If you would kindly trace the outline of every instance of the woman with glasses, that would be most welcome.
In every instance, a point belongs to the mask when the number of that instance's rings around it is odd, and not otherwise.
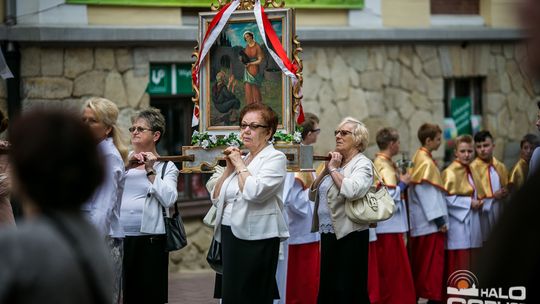
[[[313,221],[313,230],[321,232],[321,261],[318,303],[369,303],[367,288],[368,245],[369,239],[368,225],[362,225],[354,223],[345,214],[345,201],[350,200],[355,200],[365,196],[373,182],[373,167],[371,161],[362,153],[368,145],[369,135],[368,131],[364,124],[351,117],[346,117],[338,126],[335,132],[336,149],[328,154],[332,158],[325,163],[325,168],[317,177],[311,187],[310,197],[315,203],[315,209]]]
[[[155,147],[165,132],[165,119],[158,109],[150,108],[138,112],[132,119],[132,125],[129,129],[134,151],[131,152],[125,182],[125,187],[122,199],[121,220],[126,236],[124,243],[124,304],[139,303],[168,303],[168,253],[165,249],[166,241],[163,213],[168,214],[168,210],[177,200],[177,182],[179,171],[172,162],[160,162],[156,161],[158,154]]]
[[[261,104],[251,104],[242,109],[240,116],[240,137],[244,146],[250,152],[244,157],[238,147],[228,147],[225,151],[226,167],[213,175],[207,184],[213,204],[217,207],[216,220],[214,228],[214,237],[222,246],[223,273],[221,277],[217,275],[215,296],[222,299],[223,304],[272,303],[273,299],[279,299],[275,275],[278,259],[280,241],[290,236],[283,213],[283,183],[286,172],[286,156],[275,148],[269,142],[276,130],[278,122],[277,114],[268,106]]]
[[[124,232],[120,224],[120,207],[124,183],[125,166],[124,162],[127,157],[127,149],[122,142],[120,131],[116,124],[119,112],[118,107],[110,100],[98,97],[92,97],[85,101],[82,112],[82,120],[90,129],[98,146],[100,156],[104,163],[105,173],[104,181],[91,197],[82,207],[83,214],[91,221],[106,241],[110,250],[111,256],[114,266],[114,291],[112,303],[121,303],[122,277],[122,261]]]

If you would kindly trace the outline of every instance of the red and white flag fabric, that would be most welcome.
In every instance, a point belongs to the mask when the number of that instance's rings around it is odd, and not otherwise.
[[[257,0],[254,9],[255,18],[263,41],[272,57],[284,74],[291,78],[293,86],[299,81],[296,74],[298,68],[288,57],[263,8],[258,0]],[[240,0],[234,0],[223,7],[212,20],[209,25],[204,38],[201,44],[199,56],[192,72],[192,78],[197,87],[199,87],[199,77],[200,69],[210,49],[222,31],[227,22],[240,3]],[[192,120],[192,127],[198,126],[199,122],[200,109],[198,105],[195,105]],[[304,121],[303,107],[299,102],[297,112],[298,114],[296,120],[299,125]]]
[[[280,68],[284,74],[291,78],[293,86],[299,81],[296,75],[298,67],[289,59],[282,45],[265,12],[263,7],[260,2],[260,0],[256,0],[254,8],[254,12],[258,27],[264,43],[267,47],[268,51],[276,63]],[[297,112],[297,116],[296,118],[297,124],[301,124],[304,120],[303,108],[299,101]],[[300,96],[303,93],[299,92]]]
[[[195,66],[192,72],[192,78],[196,86],[199,87],[199,76],[200,68],[206,57],[210,49],[222,31],[227,22],[232,14],[236,9],[240,3],[240,0],[235,0],[230,2],[221,9],[211,21],[209,25],[204,38],[201,43],[199,56],[195,64]],[[192,127],[196,127],[199,123],[199,119],[200,109],[198,105],[195,105],[193,113],[192,122]]]

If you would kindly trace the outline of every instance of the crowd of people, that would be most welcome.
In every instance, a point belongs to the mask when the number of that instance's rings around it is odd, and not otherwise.
[[[459,136],[454,142],[454,160],[442,171],[431,154],[441,146],[442,130],[437,124],[424,123],[417,132],[420,147],[414,155],[410,167],[398,166],[393,159],[401,150],[398,130],[387,127],[378,130],[375,140],[379,150],[372,161],[363,154],[368,145],[370,132],[362,122],[352,117],[345,117],[335,128],[335,146],[315,172],[286,172],[287,157],[270,143],[279,124],[276,113],[267,105],[253,102],[240,111],[240,138],[247,153],[233,146],[224,149],[226,164],[209,179],[207,186],[215,210],[214,239],[221,244],[222,270],[216,277],[214,296],[224,303],[417,303],[420,297],[433,304],[445,300],[446,278],[456,270],[470,270],[506,205],[507,198],[522,186],[535,159],[532,153],[539,144],[537,136],[526,134],[520,144],[520,158],[510,172],[494,155],[494,140],[489,131]],[[133,151],[129,153],[122,143],[117,125],[118,107],[105,98],[90,98],[84,104],[79,119],[59,110],[33,111],[24,115],[14,126],[10,138],[11,168],[3,167],[2,199],[8,202],[2,205],[1,261],[0,274],[0,302],[30,303],[49,294],[50,282],[65,284],[67,292],[54,303],[70,303],[84,294],[88,303],[168,303],[168,254],[166,245],[164,217],[177,199],[178,170],[174,163],[158,161],[157,145],[165,131],[165,118],[156,108],[144,109],[136,114],[129,129]],[[382,222],[361,224],[350,219],[345,210],[346,203],[363,198],[371,187],[380,187],[378,175],[396,204],[392,218]],[[302,127],[302,145],[314,145],[320,132],[319,117],[307,112]],[[21,201],[26,217],[17,227],[8,211],[11,190]],[[33,254],[40,254],[40,264],[26,262]],[[23,290],[35,290],[33,294],[22,294]]]
[[[214,239],[222,243],[222,272],[216,276],[215,297],[226,303],[417,303],[420,297],[431,303],[444,302],[447,277],[457,270],[477,270],[481,283],[493,288],[525,286],[527,303],[539,303],[538,281],[540,244],[535,226],[539,209],[537,192],[540,181],[540,152],[537,136],[526,134],[520,142],[520,159],[510,171],[494,156],[495,140],[488,130],[461,136],[454,140],[454,159],[443,171],[431,154],[440,147],[442,131],[438,125],[425,123],[417,131],[420,147],[413,156],[411,168],[398,167],[393,159],[401,149],[398,129],[380,128],[375,137],[379,151],[372,162],[364,154],[370,138],[366,126],[355,118],[345,117],[335,130],[335,146],[315,172],[286,173],[286,156],[269,143],[277,128],[277,114],[257,97],[259,81],[254,75],[263,56],[253,41],[253,34],[246,31],[246,99],[249,103],[240,113],[240,136],[248,155],[235,147],[227,147],[226,166],[217,170],[206,184],[215,210]],[[176,189],[179,172],[174,163],[158,161],[157,144],[165,132],[165,119],[157,109],[147,108],[136,114],[129,129],[133,151],[128,154],[120,139],[117,123],[119,111],[114,102],[101,98],[89,98],[77,116],[54,108],[28,111],[10,125],[9,141],[0,141],[0,303],[151,303],[168,303],[168,269],[164,217],[178,196]],[[381,186],[374,179],[379,175],[396,205],[392,217],[375,225],[360,225],[348,218],[343,206],[362,197],[372,188]],[[540,1],[525,0],[521,16],[529,35],[527,48],[529,71],[540,76]],[[302,145],[314,144],[321,130],[317,116],[306,113],[302,133]],[[24,218],[15,222],[10,201],[14,196],[24,210]],[[0,133],[6,130],[9,121],[0,110]],[[537,126],[540,130],[540,101]]]

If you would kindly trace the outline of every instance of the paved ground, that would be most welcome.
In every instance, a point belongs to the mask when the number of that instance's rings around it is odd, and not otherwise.
[[[213,272],[200,272],[196,273],[172,274],[169,277],[169,304],[218,304],[218,301],[212,297],[213,293],[215,273]],[[419,304],[424,304],[428,302],[424,299],[420,299]]]
[[[219,302],[213,298],[214,281],[215,273],[213,272],[202,272],[198,273],[170,274],[169,279],[169,304],[215,304]]]

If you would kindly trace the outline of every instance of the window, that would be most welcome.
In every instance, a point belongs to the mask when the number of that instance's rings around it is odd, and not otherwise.
[[[481,124],[483,89],[483,78],[479,77],[471,78],[459,78],[445,79],[444,84],[444,110],[445,122],[444,131],[446,143],[444,160],[446,164],[453,159],[453,138],[458,135],[469,134],[474,134],[479,128]]]
[[[431,25],[435,27],[451,27],[456,26],[460,27],[467,26],[473,26],[482,27],[485,23],[483,18],[480,14],[480,5],[479,0],[431,0],[430,4],[431,14]]]
[[[480,7],[479,0],[431,0],[431,14],[434,15],[479,15]]]

